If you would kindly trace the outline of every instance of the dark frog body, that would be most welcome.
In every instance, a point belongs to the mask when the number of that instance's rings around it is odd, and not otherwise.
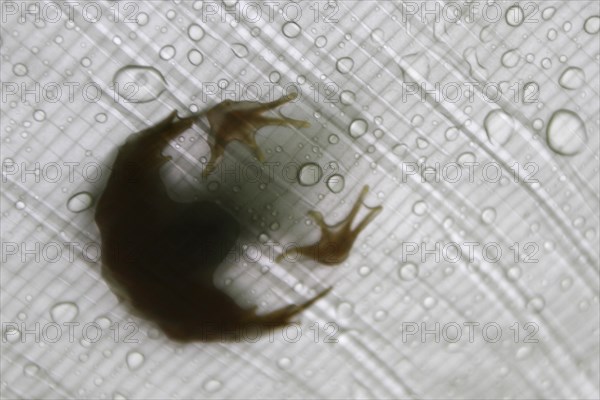
[[[256,307],[244,309],[213,284],[213,274],[235,244],[241,230],[239,222],[220,205],[209,201],[182,203],[170,198],[160,176],[160,168],[170,159],[161,153],[166,144],[192,126],[197,117],[179,119],[175,111],[158,124],[131,136],[119,151],[106,187],[97,204],[95,218],[101,233],[102,247],[102,273],[120,299],[130,305],[137,313],[157,323],[170,338],[180,341],[204,341],[233,339],[243,329],[281,326],[329,292],[325,290],[301,305],[290,305],[262,315],[255,314]],[[222,110],[221,126],[216,126],[214,113],[208,112],[214,149],[218,149],[212,160],[217,161],[228,141],[248,139],[256,152],[253,134],[257,129],[268,124],[306,126],[303,121],[263,117],[259,114],[294,98],[290,96],[271,103],[240,102],[242,109],[236,109],[236,103],[215,106],[214,110]],[[222,127],[232,130],[233,139],[228,138]]]

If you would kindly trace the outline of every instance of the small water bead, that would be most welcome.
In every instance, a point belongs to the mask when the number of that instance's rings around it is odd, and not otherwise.
[[[106,113],[99,113],[95,115],[95,121],[99,123],[104,123],[106,122],[108,118]]]
[[[354,313],[354,309],[353,305],[347,302],[343,302],[338,305],[338,306],[336,310],[337,316],[342,319],[346,319],[351,317]]]
[[[437,302],[437,301],[434,297],[428,296],[423,299],[423,306],[427,309],[431,309],[436,306]]]
[[[46,114],[43,110],[39,110],[39,109],[34,111],[33,116],[34,120],[40,122],[46,119]]]
[[[340,102],[344,105],[350,105],[354,103],[356,98],[356,96],[354,92],[346,90],[345,90],[340,93],[339,99],[340,97]]]
[[[338,135],[334,134],[330,134],[332,135],[329,135],[328,140],[330,144],[337,144],[339,142],[339,138]]]
[[[546,69],[550,69],[552,66],[552,61],[548,58],[543,58],[541,62],[541,64],[542,68]]]
[[[545,305],[545,301],[543,297],[539,295],[536,295],[529,300],[527,304],[527,308],[531,311],[537,313],[541,312],[544,309]]]
[[[560,282],[561,289],[564,291],[568,290],[572,286],[573,282],[573,279],[570,277],[564,277]]]
[[[388,314],[387,311],[383,310],[379,310],[375,312],[374,316],[374,320],[377,321],[382,321],[386,319]]]
[[[548,40],[552,41],[556,40],[556,39],[558,35],[557,31],[554,29],[552,28],[548,30],[547,35]]]
[[[276,83],[280,81],[281,77],[280,73],[277,71],[272,71],[269,75],[269,81],[272,83]]]
[[[26,204],[22,201],[18,200],[20,201],[15,202],[15,208],[19,210],[22,210],[26,208]]]
[[[481,220],[486,224],[491,224],[495,221],[496,217],[496,211],[494,208],[490,207],[483,209],[483,210],[481,214]]]
[[[427,212],[428,208],[428,206],[426,202],[422,200],[418,201],[413,204],[412,210],[415,215],[422,216]]]
[[[92,64],[92,60],[90,58],[86,57],[85,57],[81,59],[80,63],[82,66],[87,68],[91,66]]]
[[[136,20],[137,24],[141,26],[145,26],[149,21],[149,16],[147,13],[141,12],[137,14]]]
[[[521,276],[522,275],[522,271],[520,267],[518,266],[512,266],[506,271],[506,275],[507,277],[510,281],[514,281],[518,280]]]
[[[126,364],[129,369],[129,370],[133,371],[138,369],[144,364],[145,360],[145,359],[144,355],[139,352],[135,351],[132,351],[126,354]]]
[[[13,65],[13,70],[12,68],[13,73],[17,76],[23,76],[27,75],[28,71],[28,69],[26,65],[21,63],[18,63]]]
[[[327,43],[327,38],[324,36],[318,36],[315,40],[314,42],[316,47],[319,48],[323,48]]]
[[[238,43],[234,43],[231,48],[235,56],[239,58],[243,58],[247,57],[249,53],[248,49],[244,44]]]
[[[358,272],[360,276],[364,277],[370,274],[371,272],[371,268],[368,266],[361,266],[360,268],[359,266]]]

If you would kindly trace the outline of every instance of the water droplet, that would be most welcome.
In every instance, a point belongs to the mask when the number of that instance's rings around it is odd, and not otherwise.
[[[120,96],[132,103],[142,103],[154,100],[166,89],[166,81],[163,75],[155,68],[135,65],[131,65],[122,68],[116,72],[113,80]]]
[[[522,271],[520,267],[518,266],[512,266],[506,271],[506,275],[507,277],[510,281],[514,281],[518,280],[521,276],[522,275]]]
[[[222,387],[222,383],[219,381],[215,379],[211,379],[204,382],[203,387],[205,391],[212,393],[216,392]]]
[[[542,68],[546,69],[550,69],[552,66],[552,61],[548,58],[546,57],[541,60],[541,64]]]
[[[531,311],[537,313],[541,312],[544,309],[545,305],[545,301],[543,297],[539,295],[536,295],[529,300],[527,304],[527,308]]]
[[[46,113],[42,110],[38,110],[40,109],[34,111],[33,116],[34,120],[40,122],[46,119]]]
[[[339,137],[335,134],[331,134],[330,136],[329,134],[328,140],[330,144],[337,144],[339,141]]]
[[[414,214],[420,216],[424,215],[427,211],[428,210],[428,206],[426,202],[421,200],[416,202],[413,205],[412,210]]]
[[[556,9],[553,7],[547,7],[549,8],[545,8],[542,12],[542,17],[544,20],[548,20],[554,16]]]
[[[427,139],[418,137],[416,140],[416,142],[417,148],[422,149],[424,149],[428,147],[429,146],[429,142]]]
[[[371,272],[371,268],[368,266],[362,265],[364,266],[359,267],[358,271],[359,275],[363,277],[369,275]]]
[[[371,33],[370,37],[374,42],[382,44],[385,42],[385,35],[383,30],[378,28],[375,28]]]
[[[453,141],[457,139],[459,135],[459,130],[455,127],[450,127],[446,130],[445,135],[446,140],[451,141]]]
[[[82,66],[87,68],[91,66],[92,64],[92,60],[90,58],[86,57],[83,57],[80,62]]]
[[[354,92],[346,90],[345,90],[340,93],[339,99],[340,97],[340,102],[344,105],[350,105],[354,103],[356,97]]]
[[[410,281],[416,279],[418,276],[419,270],[416,264],[408,262],[400,266],[398,270],[398,275],[400,279],[406,281]]]
[[[375,312],[374,316],[374,320],[377,321],[381,321],[386,319],[388,314],[385,310],[379,310]]]
[[[566,277],[562,279],[560,283],[561,289],[564,291],[568,290],[572,285],[573,283],[573,279],[569,277]]]
[[[287,369],[291,367],[292,363],[291,359],[287,357],[281,357],[277,362],[278,367],[282,369]]]
[[[567,89],[572,90],[580,88],[585,84],[585,75],[584,71],[580,68],[576,67],[569,67],[562,73],[559,79],[559,84],[563,87]]]
[[[345,184],[345,180],[343,176],[338,174],[335,174],[330,176],[327,180],[326,184],[329,189],[332,193],[337,193],[341,192],[344,188]]]
[[[547,35],[547,39],[551,41],[554,41],[557,37],[558,34],[556,30],[552,28],[548,30]]]
[[[505,17],[507,24],[514,27],[518,26],[522,24],[524,20],[524,11],[520,6],[515,4],[507,9]]]
[[[146,25],[149,21],[149,17],[147,13],[141,12],[137,14],[136,21],[138,25],[142,26]]]
[[[588,139],[584,123],[577,113],[569,110],[563,109],[553,112],[547,127],[547,142],[550,148],[558,154],[568,156],[577,154],[585,148]]]
[[[584,30],[589,34],[597,34],[600,30],[600,16],[592,16],[588,18],[587,18],[584,24]]]
[[[363,135],[367,132],[368,126],[368,122],[363,119],[354,119],[349,126],[349,127],[348,131],[351,137],[356,138],[357,138]]]
[[[99,113],[95,115],[95,118],[96,122],[100,123],[104,123],[106,122],[108,117],[107,116],[105,113]]]
[[[205,33],[203,28],[196,24],[194,23],[188,26],[188,35],[190,39],[194,41],[198,41],[203,38]]]
[[[298,24],[292,21],[285,23],[282,28],[282,31],[285,36],[289,38],[294,38],[300,35],[302,29],[301,28]]]
[[[338,59],[336,63],[336,68],[340,73],[345,74],[349,73],[353,68],[354,64],[354,60],[351,58],[347,57],[343,57],[343,58]]]
[[[269,75],[269,79],[271,83],[276,83],[280,81],[281,77],[280,73],[276,71],[272,71]]]
[[[77,213],[84,211],[88,209],[93,205],[94,201],[93,195],[91,193],[83,191],[84,192],[79,192],[73,195],[68,199],[67,204],[67,209],[72,212]]]
[[[25,209],[26,205],[23,201],[17,201],[15,204],[15,208],[19,210],[21,210]]]
[[[176,53],[176,48],[171,45],[165,45],[160,49],[159,54],[160,58],[164,60],[169,60],[173,58],[174,57]]]
[[[300,167],[298,172],[297,179],[300,184],[304,186],[312,186],[316,184],[321,180],[322,174],[322,169],[318,164],[314,163],[307,163]]]
[[[40,368],[37,364],[33,363],[29,363],[24,366],[23,371],[26,376],[30,376],[31,377],[37,375],[40,370]]]
[[[532,349],[531,346],[524,345],[517,350],[516,355],[516,359],[521,360],[528,358],[531,354],[532,353]]]
[[[519,63],[520,57],[519,53],[516,49],[512,49],[507,51],[502,55],[501,61],[503,65],[507,68],[511,68],[515,67]]]
[[[62,302],[58,303],[51,308],[50,313],[51,319],[55,322],[60,323],[69,322],[73,322],[77,316],[79,312],[77,305],[71,302]]]
[[[126,354],[126,363],[128,368],[133,371],[139,369],[143,364],[145,360],[145,359],[144,355],[136,351],[132,351]]]
[[[481,219],[484,223],[489,225],[490,224],[494,222],[496,218],[496,210],[493,208],[489,207],[484,209],[481,214]]]
[[[327,38],[324,36],[317,36],[319,37],[315,38],[315,46],[318,48],[323,48],[327,43]]]
[[[188,60],[191,64],[196,66],[201,64],[202,63],[204,58],[201,52],[195,49],[193,49],[188,52],[187,57]]]
[[[353,314],[354,313],[354,309],[353,305],[347,302],[343,302],[338,305],[338,306],[336,311],[337,315],[340,319],[346,319],[350,318]]]
[[[434,297],[428,296],[424,298],[423,302],[423,306],[427,309],[432,309],[437,304],[437,300]]]
[[[249,53],[248,49],[244,44],[238,43],[234,43],[231,48],[235,56],[239,58],[245,58]]]
[[[13,65],[13,73],[17,76],[24,76],[28,73],[28,69],[27,66],[21,63],[18,63]]]

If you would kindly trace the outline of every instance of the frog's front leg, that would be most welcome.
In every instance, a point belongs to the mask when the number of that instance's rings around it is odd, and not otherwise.
[[[263,116],[262,113],[280,106],[296,98],[298,94],[294,93],[280,98],[274,101],[266,103],[247,101],[236,102],[229,100],[224,101],[211,109],[206,113],[210,128],[210,135],[209,142],[211,149],[211,155],[202,176],[206,176],[214,171],[223,158],[226,146],[233,141],[239,141],[246,145],[255,155],[260,162],[264,161],[264,155],[256,142],[255,136],[258,130],[266,126],[289,126],[301,128],[310,126],[309,122],[290,118],[276,118]]]

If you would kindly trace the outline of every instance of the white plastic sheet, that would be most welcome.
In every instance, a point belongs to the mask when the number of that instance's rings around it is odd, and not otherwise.
[[[599,248],[599,3],[594,1],[487,2],[337,1],[257,2],[238,1],[2,2],[1,56],[2,216],[2,398],[599,398]],[[307,263],[289,265],[247,255],[220,270],[216,281],[243,305],[265,311],[305,299],[321,288],[333,285],[335,290],[300,316],[299,325],[230,343],[177,345],[155,328],[123,308],[101,278],[93,203],[102,189],[117,147],[129,134],[155,122],[174,108],[183,114],[205,109],[226,98],[270,100],[292,87],[301,94],[299,100],[281,112],[312,122],[310,129],[268,128],[257,135],[269,163],[319,164],[324,174],[309,187],[281,174],[255,182],[235,175],[224,183],[202,181],[197,160],[207,156],[206,125],[193,129],[167,151],[175,157],[164,176],[175,197],[189,200],[213,190],[236,193],[236,214],[257,233],[251,248],[266,251],[265,241],[308,243],[319,235],[305,212],[317,208],[332,222],[342,219],[364,184],[370,184],[369,205],[382,204],[385,210],[359,238],[347,262],[334,268]],[[227,159],[247,171],[258,164],[242,146],[232,146]],[[344,180],[327,180],[335,173]]]

